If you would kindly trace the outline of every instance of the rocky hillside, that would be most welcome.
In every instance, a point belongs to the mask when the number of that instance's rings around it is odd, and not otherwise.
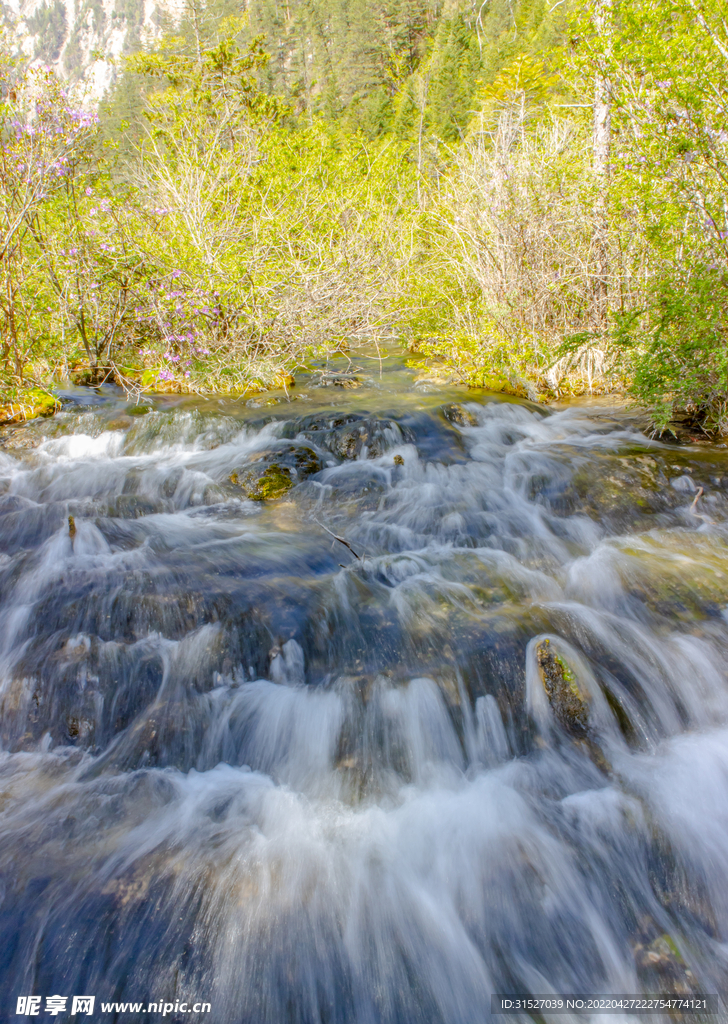
[[[89,101],[97,101],[108,89],[117,76],[113,58],[151,43],[174,25],[181,13],[180,0],[8,0],[4,6],[5,17],[23,53],[33,61],[51,66],[63,79],[84,84]]]
[[[499,80],[502,92],[514,85],[531,93],[548,91],[550,64],[564,29],[547,0],[395,0],[0,0],[23,52],[34,61],[52,66],[62,78],[85,85],[90,102],[97,102],[117,80],[119,70],[113,59],[151,45],[165,33],[178,29],[190,47],[195,31],[209,41],[235,22],[242,45],[259,36],[271,58],[259,81],[264,90],[284,97],[296,112],[319,114],[374,137],[390,131],[415,137],[425,128],[452,145],[464,136],[473,110],[480,107],[483,89]],[[140,83],[125,82],[110,100],[132,122],[140,106]],[[523,57],[539,57],[524,66]]]

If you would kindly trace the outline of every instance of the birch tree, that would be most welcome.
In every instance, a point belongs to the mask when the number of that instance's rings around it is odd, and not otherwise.
[[[593,169],[596,185],[596,196],[594,214],[594,237],[595,261],[597,270],[594,281],[594,318],[596,331],[602,333],[606,330],[609,306],[609,233],[608,214],[609,192],[609,168],[611,145],[611,108],[610,83],[607,65],[611,51],[612,13],[612,0],[596,0],[594,16],[594,27],[601,40],[601,48],[606,59],[597,64],[594,80],[593,121]]]

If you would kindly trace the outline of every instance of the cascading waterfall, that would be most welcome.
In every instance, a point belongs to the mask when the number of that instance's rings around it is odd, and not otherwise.
[[[624,414],[574,407],[550,413],[522,403],[419,385],[398,365],[357,390],[316,389],[261,411],[244,402],[161,399],[143,416],[114,394],[5,434],[0,451],[0,1010],[13,1020],[18,995],[88,992],[107,1002],[210,1002],[214,1024],[478,1024],[490,1018],[491,993],[727,993],[728,984],[728,451],[672,447],[648,440]],[[140,1010],[118,1020],[153,1020]],[[517,1012],[494,1020],[531,1020]]]

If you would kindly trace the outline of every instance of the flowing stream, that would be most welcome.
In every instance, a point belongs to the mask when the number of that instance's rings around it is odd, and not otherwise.
[[[282,396],[245,401],[162,398],[136,408],[113,390],[70,403],[57,417],[5,432],[0,450],[0,1018],[14,1021],[17,996],[92,994],[100,1001],[211,1003],[208,1015],[171,1012],[164,1019],[230,1024],[443,1024],[572,1019],[520,1013],[490,1017],[491,993],[728,993],[728,450],[657,444],[638,431],[628,414],[583,405],[552,411],[495,396],[420,383],[403,363],[365,361],[356,378],[324,374]],[[579,723],[547,688],[544,664],[577,694]],[[158,1020],[145,1010],[108,1013],[104,1020]]]

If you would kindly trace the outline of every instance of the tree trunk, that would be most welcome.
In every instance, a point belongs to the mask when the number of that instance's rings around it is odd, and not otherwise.
[[[595,271],[593,282],[593,317],[596,331],[603,332],[607,329],[609,302],[608,190],[611,129],[610,82],[604,67],[597,67],[595,78],[593,113],[593,170],[597,189],[594,211],[594,229]],[[598,35],[604,39],[603,53],[608,57],[611,50],[611,34],[612,0],[597,0],[595,5],[594,24]]]

